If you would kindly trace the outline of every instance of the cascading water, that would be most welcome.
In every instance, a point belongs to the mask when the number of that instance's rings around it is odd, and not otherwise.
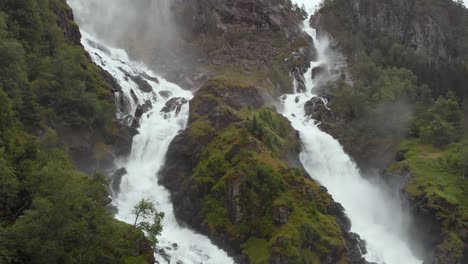
[[[309,174],[327,188],[337,202],[341,203],[352,223],[351,231],[360,235],[366,241],[368,253],[364,256],[367,261],[383,264],[414,264],[423,262],[414,257],[408,246],[405,233],[408,229],[408,220],[399,201],[389,192],[361,176],[359,170],[337,141],[331,136],[320,130],[312,119],[306,115],[304,107],[306,102],[315,97],[314,90],[315,85],[311,72],[313,68],[319,65],[331,66],[327,55],[328,39],[317,39],[315,30],[311,28],[308,19],[304,23],[304,29],[313,38],[318,54],[318,61],[311,62],[311,66],[304,76],[306,85],[306,91],[296,91],[292,94],[282,96],[283,113],[291,122],[294,128],[299,131],[303,145],[303,150],[300,156],[302,163]],[[294,0],[298,5],[305,5],[307,11],[312,11],[320,1],[306,0]]]
[[[91,56],[94,62],[113,75],[122,88],[118,102],[126,101],[127,111],[118,114],[123,118],[126,113],[134,114],[138,105],[151,105],[151,109],[142,115],[140,122],[139,134],[134,137],[132,149],[130,157],[116,162],[118,166],[126,168],[127,174],[123,176],[119,195],[114,202],[118,209],[117,218],[129,223],[133,223],[134,217],[131,212],[135,204],[142,198],[148,198],[156,202],[159,210],[165,213],[163,224],[163,229],[158,246],[160,264],[166,259],[167,263],[175,263],[179,260],[183,263],[233,263],[226,253],[213,245],[209,239],[186,228],[181,227],[176,221],[173,211],[173,206],[170,200],[168,191],[158,184],[158,173],[163,163],[170,143],[180,130],[184,129],[188,118],[188,106],[185,104],[175,108],[168,112],[161,111],[172,98],[191,98],[192,94],[154,74],[143,65],[130,60],[125,51],[108,47],[92,36],[83,32],[82,43]],[[141,91],[136,83],[132,80],[131,76],[143,76],[146,82],[151,85],[152,91],[147,92]]]
[[[91,56],[94,62],[112,75],[122,88],[122,92],[116,92],[116,103],[121,110],[118,114],[118,118],[130,123],[134,120],[133,115],[139,106],[146,106],[149,110],[142,115],[139,121],[140,126],[138,130],[139,134],[134,137],[131,155],[127,158],[116,161],[118,167],[126,168],[127,174],[123,176],[119,193],[114,203],[118,209],[117,218],[123,221],[133,224],[134,218],[131,212],[134,206],[144,197],[157,203],[158,210],[164,212],[163,231],[159,239],[158,247],[156,252],[159,263],[195,263],[228,264],[233,262],[225,252],[213,245],[207,237],[195,233],[191,230],[180,226],[175,218],[168,191],[158,183],[158,173],[165,160],[165,156],[171,141],[186,125],[188,118],[188,106],[184,98],[188,99],[192,98],[192,93],[184,90],[158,76],[141,64],[131,61],[125,51],[109,47],[91,35],[82,31],[82,44]],[[135,77],[143,78],[144,82],[150,85],[152,89],[143,91],[135,81]],[[175,107],[163,110],[170,99],[177,105]]]

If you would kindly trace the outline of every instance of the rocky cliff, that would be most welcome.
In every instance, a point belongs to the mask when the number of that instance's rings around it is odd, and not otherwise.
[[[350,75],[350,81],[339,80],[322,86],[322,95],[330,101],[326,108],[321,100],[311,100],[306,106],[307,113],[321,122],[321,128],[336,137],[348,152],[363,169],[385,170],[382,177],[390,182],[398,181],[402,192],[413,209],[416,223],[412,231],[416,234],[415,244],[420,243],[422,248],[414,250],[426,258],[424,263],[465,263],[467,258],[466,218],[467,214],[465,184],[463,180],[463,170],[456,169],[451,160],[466,147],[466,134],[460,126],[461,118],[453,120],[454,128],[459,137],[446,146],[431,146],[424,134],[426,129],[441,112],[432,110],[442,98],[455,98],[454,109],[460,109],[460,102],[466,99],[468,79],[466,64],[468,29],[468,11],[455,2],[447,0],[421,1],[378,1],[356,0],[348,1],[329,1],[312,17],[311,22],[322,34],[330,34],[334,48],[346,54],[349,67],[342,69]],[[406,91],[395,93],[392,88],[403,87],[401,82],[406,82]],[[446,126],[445,131],[452,129]],[[416,92],[412,96],[410,90]]]
[[[298,156],[300,144],[297,133],[292,128],[287,120],[265,105],[265,101],[255,87],[222,79],[216,79],[208,82],[199,90],[190,105],[190,118],[188,128],[174,139],[170,146],[165,167],[162,171],[161,182],[171,191],[176,215],[179,220],[207,235],[217,244],[229,252],[240,263],[364,263],[358,247],[364,248],[357,235],[349,233],[350,224],[341,206],[333,201],[325,188],[313,181],[302,169],[293,167],[298,165]]]
[[[468,47],[463,37],[467,34],[467,19],[462,7],[450,0],[427,1],[413,0],[397,0],[383,1],[361,0],[343,1],[339,0],[331,2],[319,13],[315,21],[320,22],[320,14],[327,14],[327,10],[334,9],[342,15],[342,19],[346,19],[352,22],[346,26],[354,32],[360,31],[370,35],[377,35],[386,34],[401,43],[414,49],[419,54],[423,55],[433,63],[439,63],[452,62],[465,57]],[[332,27],[335,25],[317,23],[318,28],[325,29],[329,32],[333,32]]]

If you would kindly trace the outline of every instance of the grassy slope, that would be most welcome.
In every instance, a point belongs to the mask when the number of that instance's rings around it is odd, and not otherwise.
[[[398,173],[406,166],[410,169],[412,177],[406,185],[404,191],[415,201],[419,209],[432,215],[441,223],[442,231],[442,241],[438,246],[438,250],[457,259],[461,259],[463,253],[466,247],[461,239],[460,235],[468,229],[468,181],[463,176],[461,172],[454,171],[448,163],[449,156],[456,155],[459,151],[459,145],[454,144],[444,149],[440,149],[422,143],[418,140],[409,140],[401,143],[401,149],[408,150],[404,161],[394,163],[389,168],[390,171]]]

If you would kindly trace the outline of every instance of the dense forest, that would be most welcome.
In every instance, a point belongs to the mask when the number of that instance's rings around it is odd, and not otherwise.
[[[61,139],[64,131],[88,131],[103,143],[111,137],[112,123],[114,108],[111,95],[111,87],[97,67],[93,65],[79,42],[80,38],[78,28],[72,20],[71,11],[63,0],[8,0],[0,2],[0,216],[0,263],[118,263],[144,261],[143,252],[149,253],[146,257],[152,258],[151,248],[141,232],[131,226],[118,221],[103,207],[108,203],[104,176],[97,173],[91,177],[78,171]]]
[[[326,87],[334,93],[330,105],[342,123],[328,129],[359,159],[369,161],[369,157],[363,152],[378,153],[379,162],[371,163],[361,162],[366,166],[376,166],[386,168],[387,172],[411,176],[403,191],[414,204],[416,213],[436,219],[441,229],[436,249],[435,263],[463,263],[466,257],[468,210],[467,184],[468,162],[468,59],[468,11],[460,2],[446,1],[391,1],[387,4],[383,1],[360,1],[360,8],[353,7],[351,1],[326,1],[311,23],[329,33],[338,44],[339,48],[348,58],[349,66],[346,70],[352,81],[343,79]],[[386,151],[396,155],[389,158],[382,154]],[[385,18],[376,18],[376,14],[386,14]],[[398,24],[401,15],[405,24]],[[414,35],[423,36],[415,40]],[[424,38],[431,39],[424,44]]]

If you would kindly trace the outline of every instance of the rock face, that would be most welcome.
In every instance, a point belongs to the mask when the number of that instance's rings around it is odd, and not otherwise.
[[[78,25],[74,21],[74,17],[73,12],[69,6],[65,2],[65,0],[58,1],[60,2],[64,2],[59,4],[55,2],[51,2],[51,7],[54,12],[58,18],[57,22],[58,26],[62,29],[64,36],[71,42],[76,45],[81,46],[81,34]]]
[[[339,0],[334,3],[345,12],[341,15],[344,17],[348,16],[359,28],[371,35],[375,35],[385,33],[405,45],[414,48],[418,53],[427,57],[432,63],[449,62],[462,54],[466,54],[468,46],[456,36],[460,34],[465,34],[463,27],[466,22],[461,15],[463,11],[457,6],[449,1],[439,0],[441,5],[437,7],[431,2],[412,0],[353,0],[349,1]],[[321,24],[320,13],[314,19],[315,26],[323,31],[326,25]]]
[[[181,108],[184,104],[188,103],[187,99],[179,97],[178,97],[170,99],[166,102],[165,107],[160,111],[166,113],[167,113],[175,111],[177,115],[180,112]]]
[[[287,156],[298,155],[300,148],[300,142],[296,131],[294,131],[287,120],[272,109],[264,106],[265,102],[256,88],[220,79],[207,82],[196,94],[190,105],[189,125],[186,130],[176,137],[170,145],[165,165],[161,173],[160,182],[170,191],[177,219],[208,236],[218,245],[229,252],[238,263],[249,263],[255,260],[250,250],[258,250],[255,245],[249,244],[250,239],[257,239],[266,247],[267,252],[263,259],[268,259],[268,263],[296,263],[302,261],[313,264],[313,260],[301,255],[302,250],[306,250],[322,263],[365,263],[357,250],[359,241],[355,235],[349,233],[350,226],[341,206],[333,202],[326,189],[314,182],[303,170],[291,168],[287,163]],[[291,229],[300,234],[307,233],[311,236],[291,236]],[[324,218],[313,217],[312,211]],[[333,225],[332,229],[326,228],[325,225]],[[279,142],[270,139],[277,136]],[[327,236],[337,240],[328,241]]]
[[[110,186],[114,196],[117,196],[120,191],[120,187],[122,180],[123,177],[128,174],[126,168],[120,168],[113,173],[111,177],[111,182]]]
[[[194,16],[188,18],[193,30],[197,32],[202,32],[208,34],[219,34],[230,31],[254,31],[262,30],[266,31],[271,30],[278,31],[288,29],[288,27],[295,27],[297,30],[297,23],[294,23],[296,18],[285,12],[284,5],[286,1],[278,0],[237,0],[231,1],[215,0],[203,1],[195,0],[189,1],[188,7],[186,1],[180,0],[176,2],[176,7],[181,8],[190,8],[197,12],[210,12],[210,15]],[[208,26],[203,26],[209,24]]]
[[[153,89],[152,87],[143,77],[139,76],[130,76],[129,78],[138,85],[138,88],[142,91],[146,93],[149,93],[153,91]]]

